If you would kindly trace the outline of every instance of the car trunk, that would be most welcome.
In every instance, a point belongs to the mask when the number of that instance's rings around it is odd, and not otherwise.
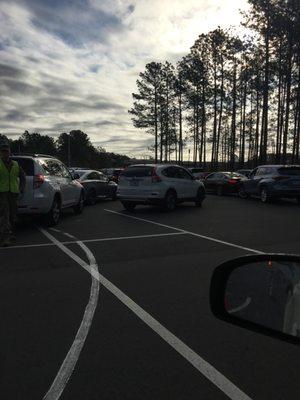
[[[124,195],[131,195],[129,194],[135,195],[142,194],[150,189],[151,185],[153,185],[154,181],[154,174],[155,170],[153,167],[145,166],[139,166],[133,167],[127,169],[122,172],[119,178],[119,188],[123,196]]]

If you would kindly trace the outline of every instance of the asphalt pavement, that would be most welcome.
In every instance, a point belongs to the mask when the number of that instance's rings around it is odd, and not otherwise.
[[[208,195],[201,209],[189,204],[179,206],[175,212],[169,213],[153,207],[138,207],[133,213],[125,212],[119,202],[106,201],[86,208],[80,217],[67,212],[56,229],[45,228],[36,221],[26,221],[19,224],[17,241],[14,247],[0,250],[0,307],[1,317],[0,340],[0,400],[71,399],[97,400],[102,399],[163,399],[233,399],[288,400],[298,398],[300,391],[300,347],[230,325],[216,319],[210,311],[208,300],[210,279],[214,268],[222,262],[238,256],[258,252],[277,252],[300,253],[299,239],[300,207],[296,203],[283,201],[267,205],[255,200],[242,200],[232,196],[220,197]]]

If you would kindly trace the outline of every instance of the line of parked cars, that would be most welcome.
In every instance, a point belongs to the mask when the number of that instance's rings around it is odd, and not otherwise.
[[[297,199],[300,203],[300,165],[263,165],[251,170],[239,170],[236,172],[213,172],[201,178],[207,191],[214,193],[220,196],[224,194],[237,193],[241,199],[245,199],[252,196],[260,198],[263,203],[268,203],[279,198],[292,198]]]
[[[20,197],[18,211],[18,215],[41,215],[48,226],[53,226],[58,223],[63,209],[72,208],[76,214],[81,214],[85,204],[93,204],[99,199],[104,199],[109,198],[116,201],[117,184],[110,179],[100,171],[79,168],[69,169],[59,160],[54,157],[48,155],[34,154],[25,154],[21,155],[14,155],[12,158],[17,161],[24,171],[26,175],[26,185],[24,193]]]
[[[170,211],[174,210],[179,203],[186,202],[193,202],[197,207],[201,206],[207,192],[215,193],[220,196],[228,193],[236,193],[243,199],[253,196],[259,197],[263,203],[267,203],[278,198],[296,198],[300,204],[300,165],[270,165],[260,166],[252,170],[240,170],[236,172],[204,172],[200,169],[188,169],[178,165],[162,164],[142,164],[132,165],[124,169],[95,170],[76,167],[69,169],[59,160],[52,156],[35,154],[27,155],[13,155],[13,157],[23,169],[26,175],[26,189],[20,199],[18,210],[19,214],[31,214],[42,215],[46,223],[50,226],[56,225],[59,221],[62,211],[67,208],[72,208],[76,214],[82,213],[85,204],[93,205],[100,199],[120,200],[126,210],[132,210],[138,205],[156,205],[161,206]]]

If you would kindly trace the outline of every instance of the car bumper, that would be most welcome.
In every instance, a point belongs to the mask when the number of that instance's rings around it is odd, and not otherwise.
[[[26,203],[21,201],[18,206],[18,210],[17,211],[18,215],[22,215],[41,214],[46,214],[49,212],[51,208],[52,202],[49,202],[49,199],[43,198],[35,198],[34,200],[27,204]]]
[[[164,202],[164,198],[151,196],[152,197],[144,197],[128,196],[124,196],[119,194],[117,197],[122,202],[128,202],[136,204],[145,205],[160,205]]]

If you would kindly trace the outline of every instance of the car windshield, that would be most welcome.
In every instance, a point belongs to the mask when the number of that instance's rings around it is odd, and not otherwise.
[[[284,281],[273,262],[273,253],[300,255],[300,0],[0,0],[0,340],[0,400],[296,400],[300,398],[300,285],[294,265],[289,268],[289,279]],[[249,266],[239,285],[235,279],[227,292],[221,284],[229,269],[222,276],[218,266],[241,257],[247,261],[248,256],[271,258]],[[234,326],[229,319],[253,314],[253,320],[283,328],[281,336],[261,327],[254,330],[250,322]],[[221,307],[214,311],[212,288],[228,315],[222,319]],[[287,333],[292,331],[294,343]]]
[[[224,172],[225,177],[226,176],[234,179],[242,178],[246,177],[243,174],[234,172]]]

